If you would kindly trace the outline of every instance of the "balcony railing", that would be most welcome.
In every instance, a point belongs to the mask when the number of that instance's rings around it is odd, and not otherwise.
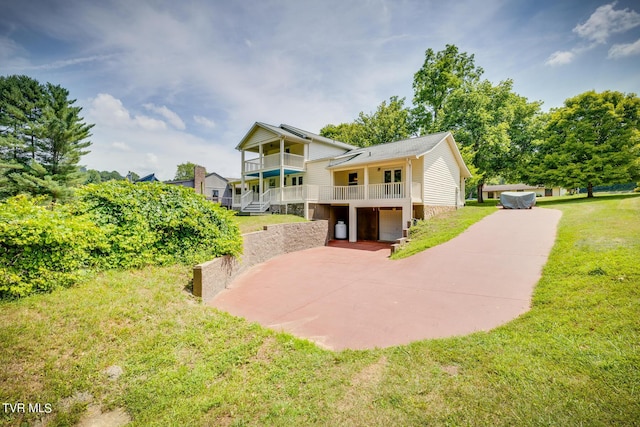
[[[259,201],[263,203],[268,200],[272,204],[277,204],[286,202],[291,203],[300,203],[305,201],[324,202],[344,202],[358,200],[379,200],[402,199],[408,197],[406,193],[406,183],[398,182],[400,183],[371,184],[365,189],[365,185],[346,186],[324,186],[312,185],[292,186],[281,188],[273,188],[262,194],[264,199]],[[422,199],[422,183],[412,182],[412,202],[420,202]],[[242,196],[243,201],[240,203],[239,196],[234,196],[234,207],[242,203],[242,207],[246,206],[253,198],[258,199],[258,194],[249,192]]]
[[[244,173],[258,172],[262,170],[271,170],[280,168],[280,153],[272,154],[254,159],[246,160],[244,163]],[[304,167],[304,156],[287,153],[283,153],[283,159],[282,166],[286,168],[303,169]]]

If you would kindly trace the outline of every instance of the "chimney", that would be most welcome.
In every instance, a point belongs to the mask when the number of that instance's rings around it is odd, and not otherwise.
[[[194,191],[198,194],[204,194],[205,190],[205,185],[206,169],[201,166],[194,166]]]

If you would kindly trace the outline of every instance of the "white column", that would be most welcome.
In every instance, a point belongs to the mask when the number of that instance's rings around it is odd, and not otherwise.
[[[284,176],[285,178],[284,171],[284,138],[280,138],[280,191],[280,201],[282,201],[282,195],[284,187]]]
[[[263,183],[263,174],[262,170],[264,166],[263,146],[260,143],[259,148],[260,169],[259,174],[259,199],[260,203],[262,203]]]
[[[369,178],[368,169],[369,169],[366,165],[364,168],[364,198],[365,200],[369,199],[369,193],[368,195],[369,189]]]
[[[348,229],[349,242],[357,242],[357,212],[356,208],[351,204],[349,207],[349,231]]]
[[[245,169],[244,171],[245,163],[245,152],[243,149],[241,152],[241,194],[242,196],[245,192]]]
[[[411,159],[407,158],[407,162],[405,177],[405,194],[408,198],[411,203],[412,199],[412,166]]]

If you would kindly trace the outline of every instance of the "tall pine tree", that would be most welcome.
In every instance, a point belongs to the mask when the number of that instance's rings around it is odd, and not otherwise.
[[[0,197],[6,197],[21,193],[46,195],[55,200],[65,199],[71,195],[71,188],[80,184],[85,180],[78,164],[81,156],[88,153],[90,130],[93,126],[85,123],[80,114],[81,108],[73,105],[76,101],[69,98],[69,91],[59,86],[48,83],[44,86],[28,76],[0,77],[0,182],[2,186]]]

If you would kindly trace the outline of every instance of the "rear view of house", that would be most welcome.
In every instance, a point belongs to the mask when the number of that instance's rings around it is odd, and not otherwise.
[[[337,222],[342,221],[346,224],[349,241],[366,240],[392,241],[403,236],[403,230],[408,228],[413,218],[427,218],[438,212],[463,207],[465,178],[471,177],[450,132],[445,132],[363,148],[358,148],[287,125],[274,126],[256,122],[236,148],[242,152],[240,193],[234,196],[233,207],[245,212],[269,212],[295,213],[310,219],[329,219],[331,232]]]

